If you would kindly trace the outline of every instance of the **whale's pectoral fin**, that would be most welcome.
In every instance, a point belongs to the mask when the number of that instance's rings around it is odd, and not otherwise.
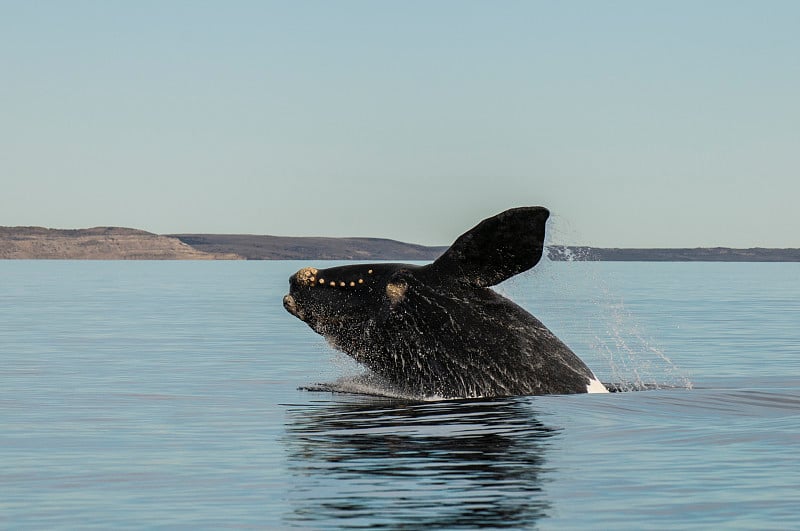
[[[543,251],[546,223],[550,212],[544,207],[522,207],[508,210],[485,220],[459,237],[445,253],[427,268],[429,273],[436,276],[445,276],[483,287],[492,286],[531,268],[539,262]]]

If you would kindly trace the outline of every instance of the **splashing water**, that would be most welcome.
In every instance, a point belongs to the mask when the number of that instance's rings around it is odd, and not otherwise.
[[[591,347],[604,358],[610,369],[612,381],[618,384],[623,391],[667,388],[671,387],[692,388],[691,381],[672,361],[651,337],[646,336],[641,326],[622,301],[613,302],[614,296],[605,285],[602,290],[606,300],[594,302],[603,308],[605,334],[595,333]]]
[[[554,325],[564,320],[562,338],[578,334],[597,356],[606,362],[607,370],[603,372],[602,367],[593,367],[604,382],[608,381],[624,391],[665,388],[692,388],[692,383],[686,374],[677,367],[653,338],[648,336],[643,327],[625,305],[623,299],[609,285],[610,279],[602,273],[596,262],[587,262],[585,254],[573,252],[564,245],[561,255],[564,261],[552,262],[545,251],[540,263],[532,270],[504,284],[513,291],[509,298],[514,299],[521,283],[525,283],[525,291],[532,293],[533,304],[527,306],[541,319],[548,309],[537,294],[549,292],[553,304],[559,312],[554,313]],[[545,245],[553,245],[552,240],[563,241],[565,234],[575,232],[564,218],[553,216]],[[585,312],[578,312],[574,306],[582,304],[587,307]],[[578,319],[571,317],[578,313],[583,317]],[[569,239],[576,240],[573,233]],[[530,283],[537,285],[531,289]]]

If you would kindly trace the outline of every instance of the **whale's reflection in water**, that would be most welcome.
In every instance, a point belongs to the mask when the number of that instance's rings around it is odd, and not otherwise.
[[[537,420],[532,400],[528,398],[422,403],[407,403],[383,399],[337,395],[332,402],[287,406],[287,437],[288,461],[293,480],[287,494],[293,510],[286,517],[286,524],[311,527],[447,529],[482,527],[525,528],[548,514],[549,504],[542,489],[546,467],[545,454],[549,441],[557,432]]]

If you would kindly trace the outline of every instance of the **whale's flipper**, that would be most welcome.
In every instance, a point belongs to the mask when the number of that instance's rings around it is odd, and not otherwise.
[[[446,252],[432,264],[426,268],[431,276],[442,276],[461,281],[480,287],[493,286],[536,265],[542,256],[545,234],[545,225],[550,213],[545,207],[522,207],[508,210],[483,221],[459,237]]]

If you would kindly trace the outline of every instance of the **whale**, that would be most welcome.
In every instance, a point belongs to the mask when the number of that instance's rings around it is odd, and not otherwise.
[[[445,399],[608,392],[587,365],[536,317],[491,287],[534,267],[542,257],[549,209],[539,206],[513,208],[485,219],[457,238],[439,258],[426,265],[383,263],[349,265],[327,268],[304,267],[289,277],[289,293],[282,298],[285,309],[327,340],[332,347],[347,354],[380,379],[406,395],[423,399]]]

